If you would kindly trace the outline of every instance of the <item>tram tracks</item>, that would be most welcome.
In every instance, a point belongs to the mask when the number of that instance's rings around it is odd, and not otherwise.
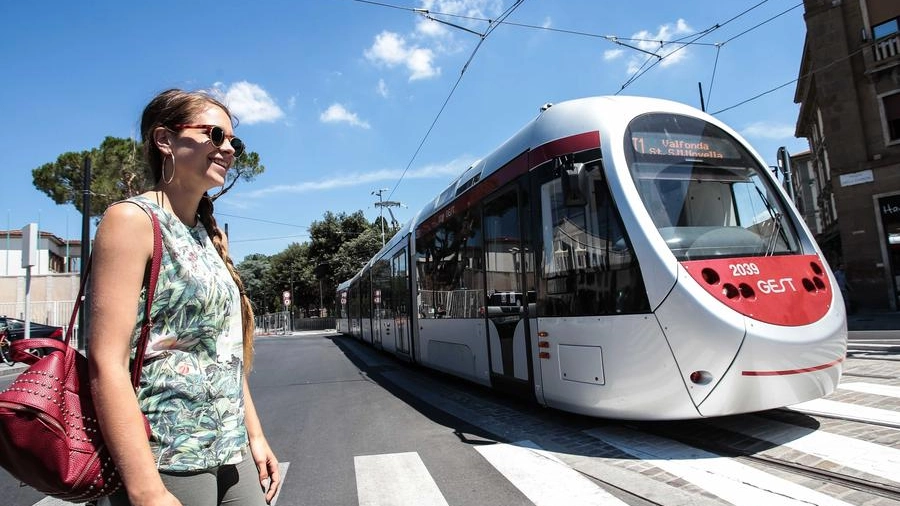
[[[865,478],[844,474],[813,466],[809,466],[764,455],[739,455],[732,458],[750,462],[754,462],[766,467],[773,468],[820,481],[824,483],[840,486],[861,492],[894,500],[900,501],[900,486],[870,480]]]
[[[771,454],[783,447],[781,445],[717,427],[717,420],[713,419],[698,424],[694,422],[677,422],[661,424],[629,424],[630,428],[644,433],[666,438],[758,468],[776,471],[807,479],[811,479],[820,484],[817,488],[836,486],[868,495],[872,499],[879,497],[900,503],[900,483],[894,482],[858,471],[843,469],[833,463],[822,461],[811,464],[801,462],[799,456],[795,459]],[[771,410],[773,411],[755,414],[763,419],[785,423],[785,418],[798,415],[787,410]],[[788,423],[802,429],[819,430],[804,424]],[[847,419],[847,423],[861,423],[856,420]]]
[[[516,442],[528,440],[564,459],[571,468],[633,506],[664,504],[720,504],[727,500],[708,490],[706,481],[712,479],[750,491],[755,488],[777,498],[779,493],[801,502],[803,494],[821,494],[849,504],[900,505],[900,483],[888,468],[896,457],[882,458],[880,453],[865,454],[866,458],[877,459],[879,464],[871,468],[834,456],[835,452],[820,452],[823,435],[884,447],[890,452],[900,450],[895,429],[844,416],[827,417],[788,409],[779,409],[743,415],[676,422],[627,422],[586,417],[543,408],[504,396],[476,385],[457,381],[442,374],[392,367],[384,379],[394,382],[405,376],[401,388],[428,404],[471,424],[500,441]],[[900,375],[895,367],[877,368],[866,360],[844,374],[854,380],[896,385]],[[778,490],[769,490],[767,481],[758,477],[729,472],[738,466],[782,481]],[[832,399],[853,404],[853,395],[874,395],[846,390]],[[710,462],[717,460],[729,470],[710,469]],[[698,481],[680,472],[687,469]],[[672,450],[674,443],[686,448]],[[873,403],[871,398],[860,401]]]

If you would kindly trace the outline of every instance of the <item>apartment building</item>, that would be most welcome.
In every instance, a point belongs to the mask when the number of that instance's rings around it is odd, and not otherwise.
[[[801,105],[795,134],[809,140],[810,151],[794,157],[793,171],[799,206],[831,265],[845,264],[855,306],[870,310],[898,310],[900,306],[900,26],[900,0],[804,0],[807,32],[794,100]]]

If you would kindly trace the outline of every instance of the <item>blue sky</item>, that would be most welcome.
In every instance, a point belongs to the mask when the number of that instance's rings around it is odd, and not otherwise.
[[[365,2],[351,0],[189,1],[160,0],[153,2],[5,2],[0,27],[4,77],[0,85],[3,191],[0,228],[18,229],[31,222],[61,237],[81,239],[81,218],[73,206],[59,206],[32,185],[32,170],[66,152],[97,148],[105,136],[136,137],[142,107],[158,92],[171,87],[217,90],[241,121],[236,133],[260,156],[266,172],[251,184],[239,183],[215,205],[220,225],[227,223],[235,262],[252,253],[275,254],[294,242],[308,241],[307,226],[328,211],[351,213],[362,209],[370,220],[379,215],[374,190],[385,189],[382,198],[407,205],[392,210],[403,223],[475,160],[486,155],[537,115],[541,104],[594,95],[625,94],[667,98],[700,107],[698,83],[702,83],[708,111],[744,135],[771,166],[780,145],[795,153],[807,150],[806,140],[792,137],[799,107],[793,103],[794,83],[766,93],[797,78],[805,32],[801,1],[701,0],[686,2],[651,0],[524,0],[478,44],[490,24],[516,3],[512,0],[393,0]],[[410,9],[428,9],[435,21]],[[629,82],[635,71],[647,71]]]

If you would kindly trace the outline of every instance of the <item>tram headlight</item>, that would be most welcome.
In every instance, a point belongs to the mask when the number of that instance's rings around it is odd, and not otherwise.
[[[689,376],[691,382],[698,385],[706,385],[712,381],[712,375],[707,371],[692,371]]]

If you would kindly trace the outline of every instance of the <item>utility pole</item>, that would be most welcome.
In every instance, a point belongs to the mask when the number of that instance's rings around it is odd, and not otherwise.
[[[703,83],[698,82],[698,85],[700,100],[701,111],[705,112],[706,110],[703,93],[702,84]]]
[[[778,148],[777,153],[777,158],[787,186],[788,194],[793,204],[796,205],[793,183],[792,176],[792,170],[789,151],[783,146]]]
[[[91,206],[91,159],[87,156],[84,160],[82,190],[82,233],[81,248],[80,271],[80,281],[83,282],[87,274],[86,270],[90,257],[90,228]],[[83,295],[82,308],[79,312],[78,343],[78,347],[87,351],[88,346],[87,341],[89,321],[86,315],[88,304],[89,293],[87,290]]]
[[[392,220],[392,227],[396,227],[399,225],[393,213],[390,208],[393,207],[406,207],[401,202],[397,201],[383,201],[375,204],[377,206],[383,208],[381,209],[387,208]],[[384,233],[384,224],[383,213],[382,216],[382,231],[383,247],[385,242]]]
[[[377,195],[379,200],[379,201],[375,203],[375,206],[381,208],[380,213],[381,229],[382,241],[383,247],[385,243],[384,219],[383,217],[383,202],[382,197],[383,193],[389,190],[388,188],[380,188],[382,189],[375,190],[371,192],[371,195]]]

